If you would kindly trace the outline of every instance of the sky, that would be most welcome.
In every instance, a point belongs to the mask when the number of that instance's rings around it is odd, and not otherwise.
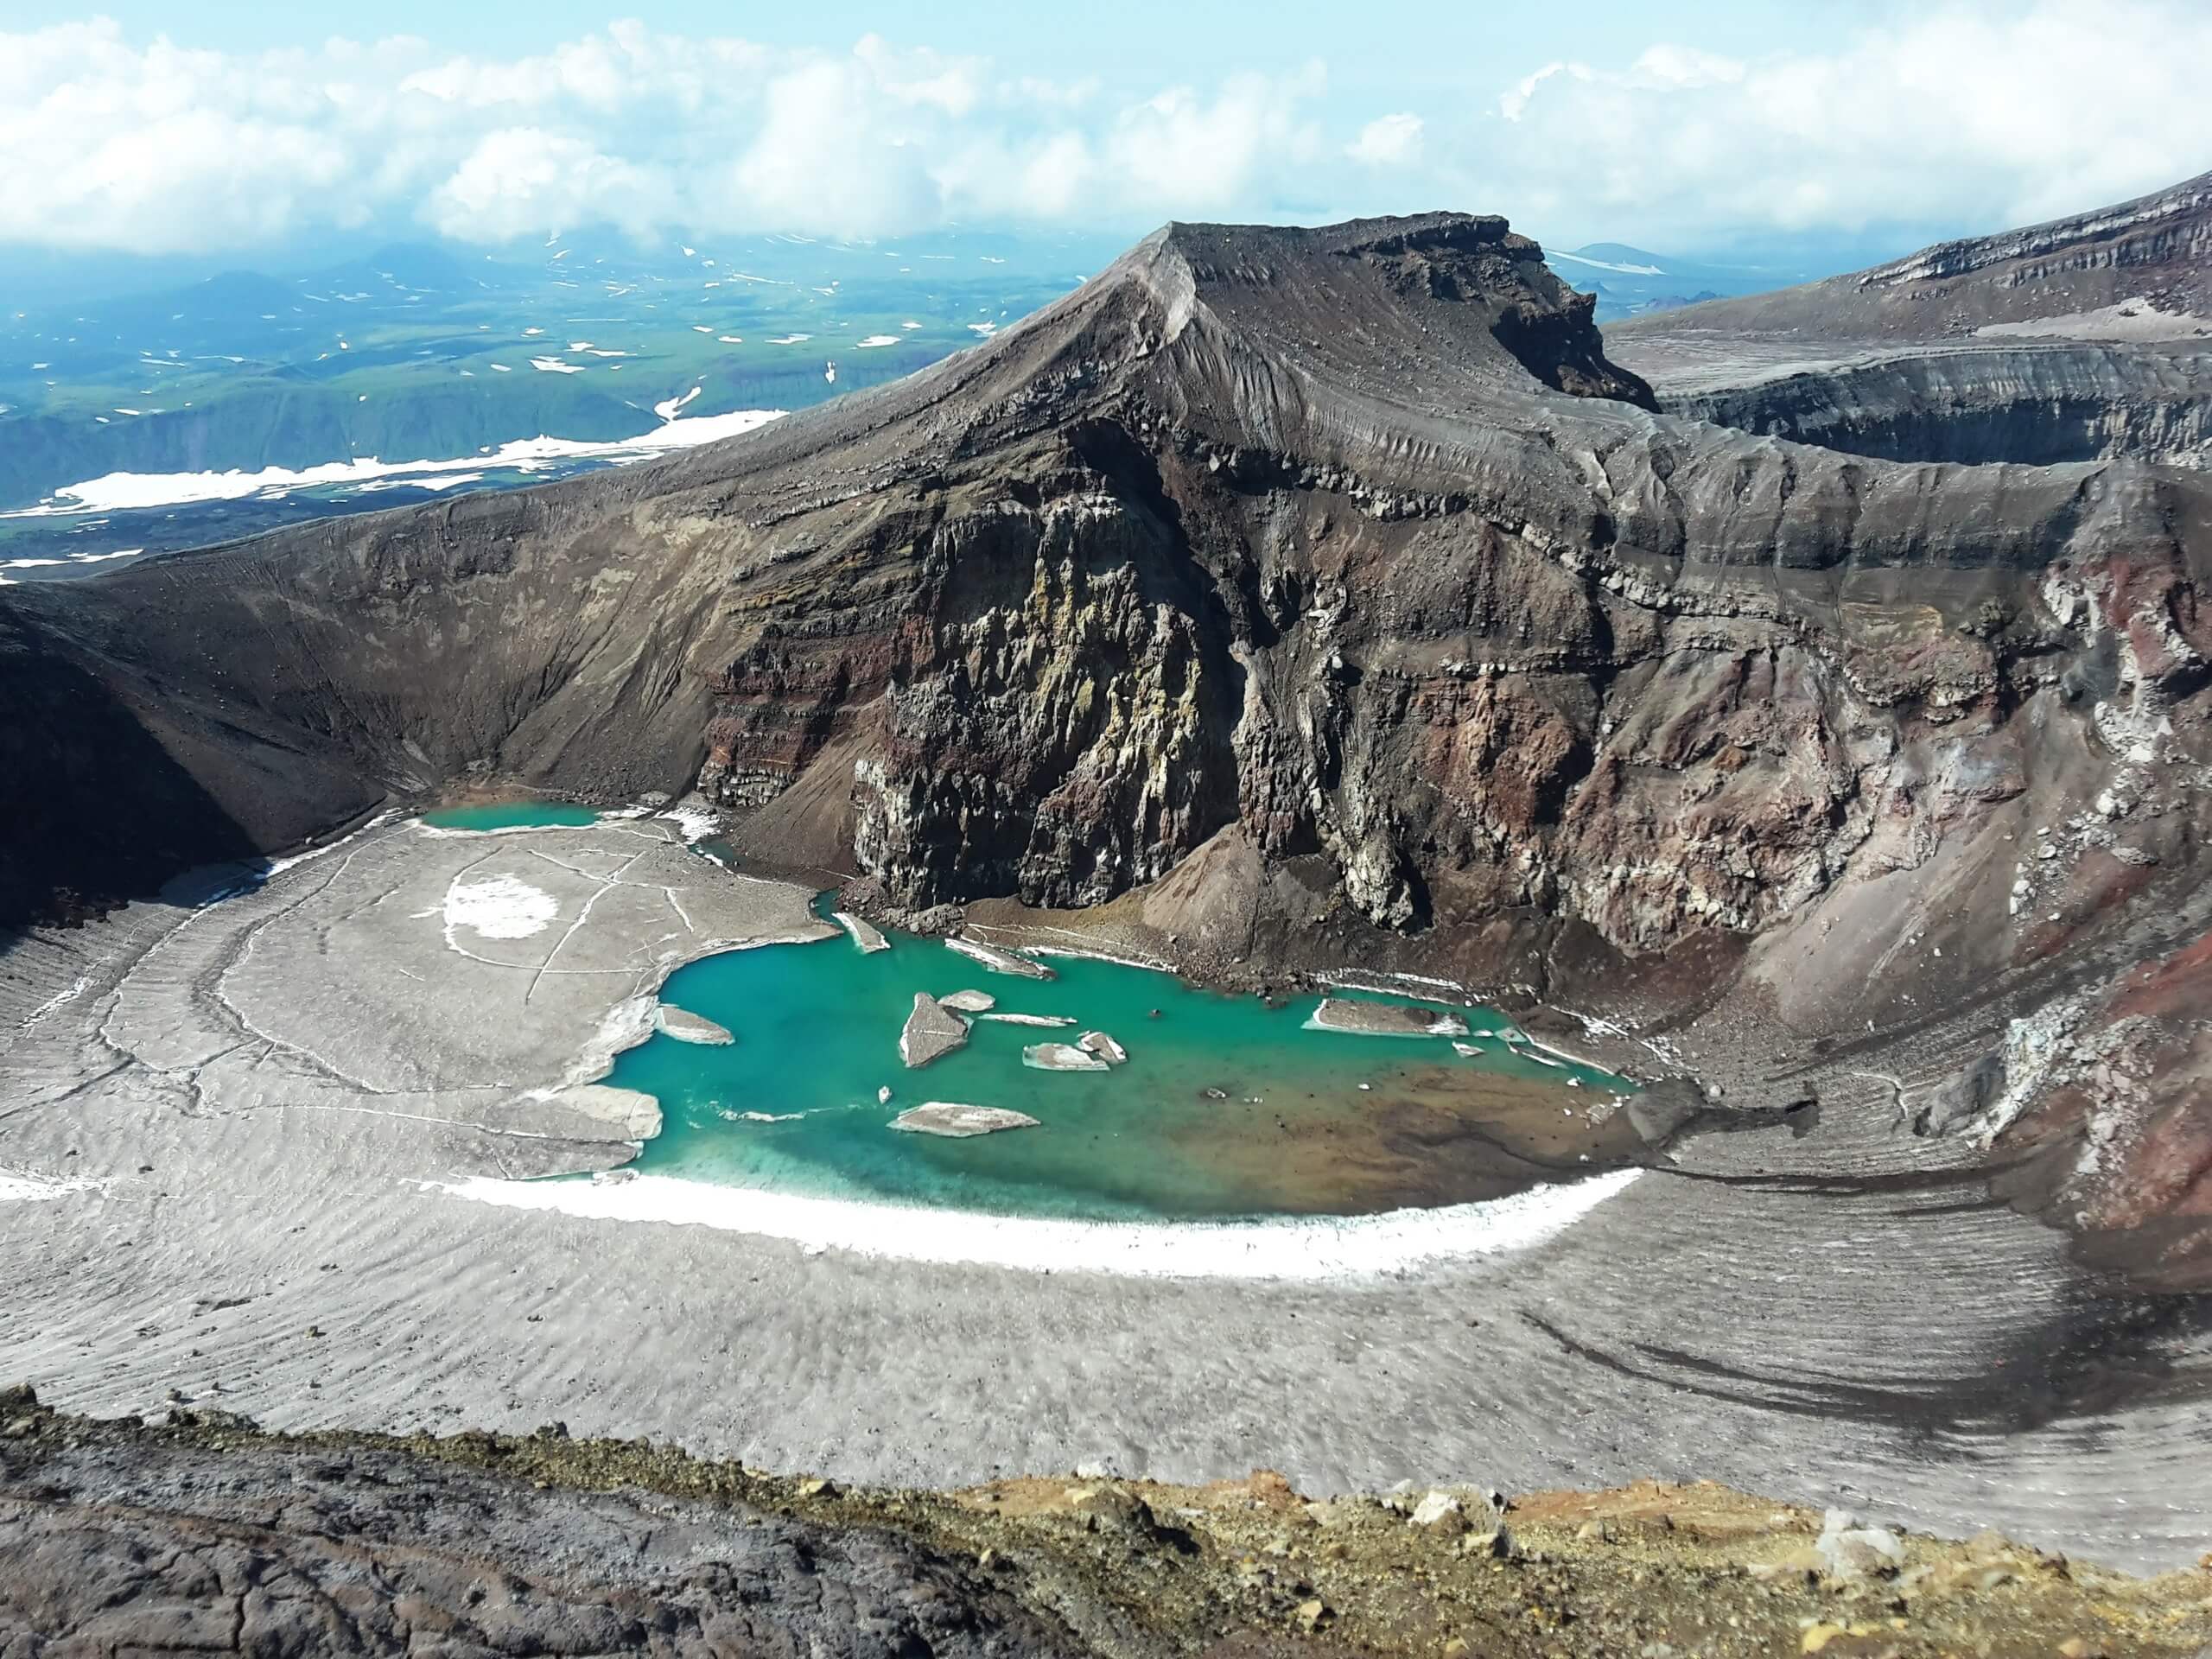
[[[600,226],[640,240],[756,229],[878,238],[955,226],[1138,232],[1170,218],[1300,221],[1444,207],[1497,213],[1560,249],[1605,239],[1682,253],[1819,238],[1910,241],[1988,231],[2121,200],[2212,167],[2212,105],[2199,84],[2212,55],[2212,6],[2197,0],[1634,4],[1603,0],[1543,6],[1290,0],[1259,6],[1117,0],[1109,4],[679,4],[613,11],[570,0],[381,0],[373,8],[121,0],[98,12],[35,0],[0,0],[0,247],[76,254],[231,256],[374,231],[495,247]]]

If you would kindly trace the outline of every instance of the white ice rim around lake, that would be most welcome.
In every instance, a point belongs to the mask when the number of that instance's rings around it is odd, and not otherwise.
[[[665,416],[662,425],[630,439],[591,442],[545,436],[512,441],[489,451],[463,457],[394,461],[366,457],[296,469],[271,467],[252,473],[241,471],[160,474],[113,473],[62,487],[38,505],[0,512],[0,519],[60,517],[234,500],[318,486],[438,487],[430,481],[441,474],[516,471],[529,474],[580,461],[635,462],[750,432],[783,416],[782,410],[748,410],[709,416]],[[664,411],[690,401],[688,396],[655,406]]]
[[[1433,1265],[1500,1255],[1546,1243],[1634,1183],[1643,1172],[1625,1168],[1482,1202],[1340,1217],[1294,1217],[1242,1222],[1097,1222],[860,1202],[642,1174],[611,1181],[516,1180],[484,1177],[423,1184],[428,1190],[481,1203],[595,1220],[692,1225],[784,1239],[813,1251],[842,1250],[872,1258],[1046,1273],[1096,1273],[1130,1277],[1325,1282],[1369,1281]]]

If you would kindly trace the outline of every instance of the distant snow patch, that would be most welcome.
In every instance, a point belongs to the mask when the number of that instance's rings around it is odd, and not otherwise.
[[[1579,264],[1625,274],[1654,276],[1666,274],[1660,267],[1646,264],[1621,264],[1590,258],[1580,255],[1550,250],[1544,254],[1547,259],[1561,259]]]
[[[473,482],[493,469],[536,473],[586,460],[622,464],[741,435],[781,416],[781,410],[752,410],[706,416],[668,419],[660,427],[630,439],[603,442],[545,437],[518,440],[473,456],[387,462],[373,456],[297,469],[270,467],[253,473],[111,474],[64,487],[35,506],[0,512],[0,519],[55,517],[254,498],[276,499],[301,487],[357,486],[385,480],[429,488],[429,478],[461,473]]]
[[[699,842],[720,832],[721,825],[719,815],[708,807],[686,804],[664,809],[655,816],[674,824],[687,843]]]
[[[673,422],[682,409],[702,394],[702,386],[696,385],[688,392],[653,404],[653,412],[664,422]]]
[[[877,334],[870,336],[857,342],[856,349],[877,348],[898,344],[899,336],[886,334]]]
[[[568,364],[557,357],[539,357],[531,359],[531,366],[535,369],[543,372],[567,374],[578,373],[585,372],[584,366]]]
[[[2011,338],[2063,337],[2082,340],[2159,340],[2212,334],[2212,320],[2183,311],[2167,312],[2148,297],[2139,296],[2089,310],[2024,321],[1982,324],[1974,332],[1978,337]]]
[[[136,556],[145,550],[142,548],[98,553],[72,554],[62,556],[29,556],[0,560],[0,569],[62,566],[103,562],[118,558]]]

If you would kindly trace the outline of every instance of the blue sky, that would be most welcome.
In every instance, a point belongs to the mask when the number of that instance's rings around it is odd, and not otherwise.
[[[1468,5],[1281,0],[1264,8],[1126,0],[1108,5],[666,5],[620,11],[563,0],[522,5],[385,0],[370,10],[128,0],[97,10],[13,0],[0,20],[0,247],[212,256],[390,230],[493,246],[601,224],[639,238],[758,228],[872,237],[959,224],[1130,232],[1171,217],[1303,219],[1446,207],[1500,212],[1558,247],[1609,238],[1681,252],[1865,238],[1894,243],[1995,228],[2120,199],[2212,167],[2212,105],[2196,83],[2212,55],[2212,9],[2193,0],[1937,0],[1932,4]]]
[[[318,44],[331,36],[416,35],[456,51],[493,54],[580,37],[624,16],[685,36],[734,35],[784,47],[842,46],[868,34],[995,57],[1027,73],[1070,76],[1090,73],[1150,84],[1197,69],[1294,66],[1319,54],[1349,89],[1464,86],[1475,68],[1491,64],[1519,73],[1562,54],[1636,54],[1652,37],[1692,35],[1712,50],[1748,53],[1833,38],[1838,28],[1910,13],[1890,1],[1700,0],[1694,7],[1667,8],[1602,0],[1565,5],[1424,3],[1420,0],[1285,0],[1262,6],[1187,0],[1122,0],[1108,6],[944,0],[924,5],[707,3],[613,6],[569,0],[455,4],[450,0],[385,0],[372,8],[267,4],[267,0],[200,0],[185,9],[168,0],[124,0],[91,7],[13,0],[0,13],[15,29],[107,16],[141,37],[166,33],[184,44],[238,51]]]

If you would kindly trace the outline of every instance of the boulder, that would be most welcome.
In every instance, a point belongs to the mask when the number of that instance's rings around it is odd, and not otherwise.
[[[1451,1493],[1431,1490],[1414,1507],[1409,1518],[1411,1523],[1445,1535],[1453,1535],[1469,1529],[1468,1521],[1461,1501]]]
[[[1827,1577],[1841,1580],[1856,1580],[1897,1569],[1905,1559],[1902,1539],[1888,1529],[1867,1526],[1847,1510],[1830,1508],[1825,1514],[1823,1529],[1813,1547]]]

